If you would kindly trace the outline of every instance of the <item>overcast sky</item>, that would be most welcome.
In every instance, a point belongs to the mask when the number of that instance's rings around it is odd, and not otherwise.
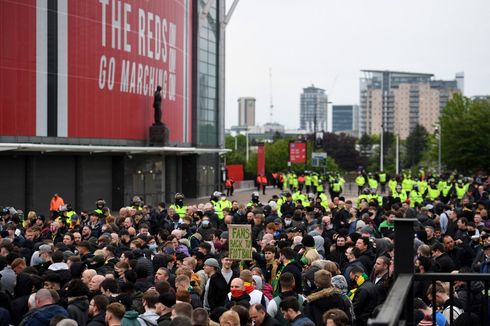
[[[270,121],[270,95],[269,68],[272,69],[273,120],[293,129],[299,127],[299,101],[302,88],[312,85],[325,89],[332,104],[358,104],[360,70],[367,69],[433,73],[437,79],[453,79],[456,72],[465,72],[465,96],[490,94],[490,0],[325,0],[240,0],[226,31],[226,128],[238,124],[238,109],[237,98],[245,96],[256,97],[256,123],[261,125]],[[234,1],[227,0],[228,6]]]

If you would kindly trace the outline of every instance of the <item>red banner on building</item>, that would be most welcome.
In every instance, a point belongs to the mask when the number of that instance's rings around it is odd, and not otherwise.
[[[258,150],[257,155],[258,153],[257,160],[257,174],[260,175],[265,175],[265,153],[264,144],[262,143],[260,144],[258,144]]]
[[[306,163],[307,149],[307,143],[304,141],[293,141],[289,142],[289,162],[294,163]]]

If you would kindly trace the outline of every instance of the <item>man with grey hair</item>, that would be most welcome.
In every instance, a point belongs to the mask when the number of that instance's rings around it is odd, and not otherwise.
[[[20,325],[24,326],[45,325],[49,325],[51,319],[55,316],[63,316],[68,318],[68,312],[64,308],[59,305],[55,304],[52,296],[50,291],[46,289],[41,289],[36,292],[35,298],[35,302],[36,308],[32,309],[24,318],[20,324]]]

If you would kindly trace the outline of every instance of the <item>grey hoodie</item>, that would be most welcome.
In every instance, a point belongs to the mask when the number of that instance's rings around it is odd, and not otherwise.
[[[153,311],[148,311],[144,313],[139,315],[138,318],[138,322],[139,322],[141,326],[145,326],[156,325],[158,324],[157,321],[160,316]]]

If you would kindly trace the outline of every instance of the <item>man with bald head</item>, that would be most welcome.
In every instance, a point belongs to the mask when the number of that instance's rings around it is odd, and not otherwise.
[[[93,276],[88,285],[90,291],[92,295],[94,295],[101,294],[100,287],[101,283],[105,280],[105,277],[101,275],[97,275]]]
[[[237,305],[241,305],[247,308],[247,309],[250,308],[250,295],[245,291],[244,284],[243,280],[239,278],[235,278],[231,281],[230,288],[230,292],[227,297],[229,302],[233,302]]]
[[[44,325],[49,325],[51,319],[55,316],[59,315],[68,318],[68,312],[64,308],[59,305],[55,304],[52,296],[50,291],[46,289],[41,289],[36,292],[35,298],[35,304],[36,308],[30,311],[24,318],[21,323],[21,324],[25,326]]]
[[[81,279],[83,283],[84,283],[88,286],[89,286],[91,279],[98,273],[93,269],[86,269],[88,270],[83,271]]]

